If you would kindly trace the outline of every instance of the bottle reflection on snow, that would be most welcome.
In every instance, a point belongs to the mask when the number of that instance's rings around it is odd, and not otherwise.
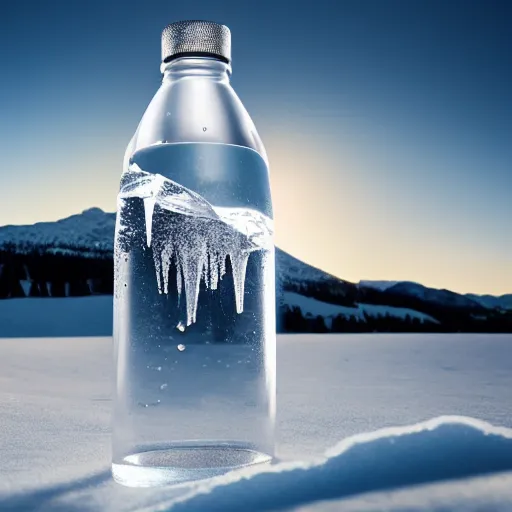
[[[270,461],[273,455],[275,407],[275,280],[272,212],[266,154],[250,118],[229,83],[230,72],[229,29],[209,22],[181,22],[169,25],[162,34],[163,80],[127,149],[118,200],[115,247],[114,338],[116,373],[113,432],[113,476],[118,482],[133,486],[161,485],[211,477],[239,467]]]

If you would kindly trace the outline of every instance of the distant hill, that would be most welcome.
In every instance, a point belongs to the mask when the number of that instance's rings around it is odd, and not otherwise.
[[[276,277],[279,330],[286,332],[367,332],[371,331],[496,332],[512,332],[512,295],[497,297],[458,294],[448,290],[437,290],[411,282],[363,281],[357,284],[346,281],[298,260],[280,249],[276,249]],[[13,324],[16,314],[23,315],[23,310],[29,308],[32,313],[25,313],[34,319],[33,312],[41,298],[65,298],[112,295],[113,289],[113,243],[115,223],[115,214],[93,208],[56,222],[47,222],[24,226],[0,226],[0,299],[39,299],[27,303],[16,301],[16,307],[9,306],[11,313],[2,315],[2,302],[0,302],[0,336],[24,335],[23,321]],[[101,333],[105,330],[110,313],[104,310],[111,307],[111,301],[87,301],[89,312],[101,303],[103,320]],[[73,333],[73,322],[68,318],[62,328],[62,336],[87,335],[87,324]],[[66,306],[69,316],[80,308]],[[45,308],[50,312],[52,306],[45,302]]]
[[[381,281],[361,280],[358,286],[365,287],[374,288],[382,291],[386,290],[397,291],[410,295],[422,296],[427,300],[438,302],[452,303],[456,302],[463,306],[474,307],[475,303],[488,309],[512,310],[512,294],[505,294],[500,296],[486,295],[479,295],[470,293],[463,295],[452,292],[448,290],[439,290],[425,287],[417,283],[401,281]]]
[[[474,301],[480,304],[488,309],[512,310],[512,294],[506,294],[499,296],[485,295],[467,294],[466,296],[470,298]]]

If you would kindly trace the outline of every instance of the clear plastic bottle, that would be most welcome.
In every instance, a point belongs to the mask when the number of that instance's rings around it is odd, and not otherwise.
[[[270,461],[273,455],[275,410],[275,276],[272,211],[266,153],[253,123],[230,84],[230,33],[227,27],[210,22],[188,21],[170,24],[162,33],[162,84],[151,101],[126,151],[118,201],[115,245],[114,346],[116,377],[113,418],[113,476],[117,482],[131,486],[163,485],[206,478],[249,465]]]

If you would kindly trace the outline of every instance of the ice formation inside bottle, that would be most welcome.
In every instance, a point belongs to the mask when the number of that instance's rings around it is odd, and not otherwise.
[[[226,259],[229,258],[232,269],[237,313],[243,313],[245,275],[249,256],[253,251],[271,249],[273,228],[273,221],[258,211],[246,208],[215,207],[198,194],[159,174],[152,174],[144,171],[133,162],[122,177],[118,208],[121,214],[128,198],[139,198],[143,200],[145,217],[145,244],[152,249],[156,275],[155,285],[161,294],[169,294],[169,272],[174,261],[177,271],[177,296],[185,295],[187,316],[186,323],[188,327],[196,321],[198,297],[202,279],[208,289],[215,290],[226,272]],[[154,221],[160,209],[175,214],[156,226]],[[118,250],[117,254],[122,257],[124,251]],[[119,225],[120,232],[127,228]]]

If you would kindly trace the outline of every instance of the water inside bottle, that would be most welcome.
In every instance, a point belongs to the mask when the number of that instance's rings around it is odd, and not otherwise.
[[[268,187],[268,176],[262,158],[254,151],[236,146],[213,144],[158,144],[135,153],[123,175],[118,200],[115,251],[115,294],[117,378],[117,402],[115,416],[119,431],[124,432],[123,445],[133,447],[114,456],[113,472],[116,479],[127,485],[155,485],[209,477],[232,469],[271,460],[273,438],[275,369],[275,339],[273,222],[266,207],[265,192]],[[137,440],[130,444],[131,431],[137,431]]]

